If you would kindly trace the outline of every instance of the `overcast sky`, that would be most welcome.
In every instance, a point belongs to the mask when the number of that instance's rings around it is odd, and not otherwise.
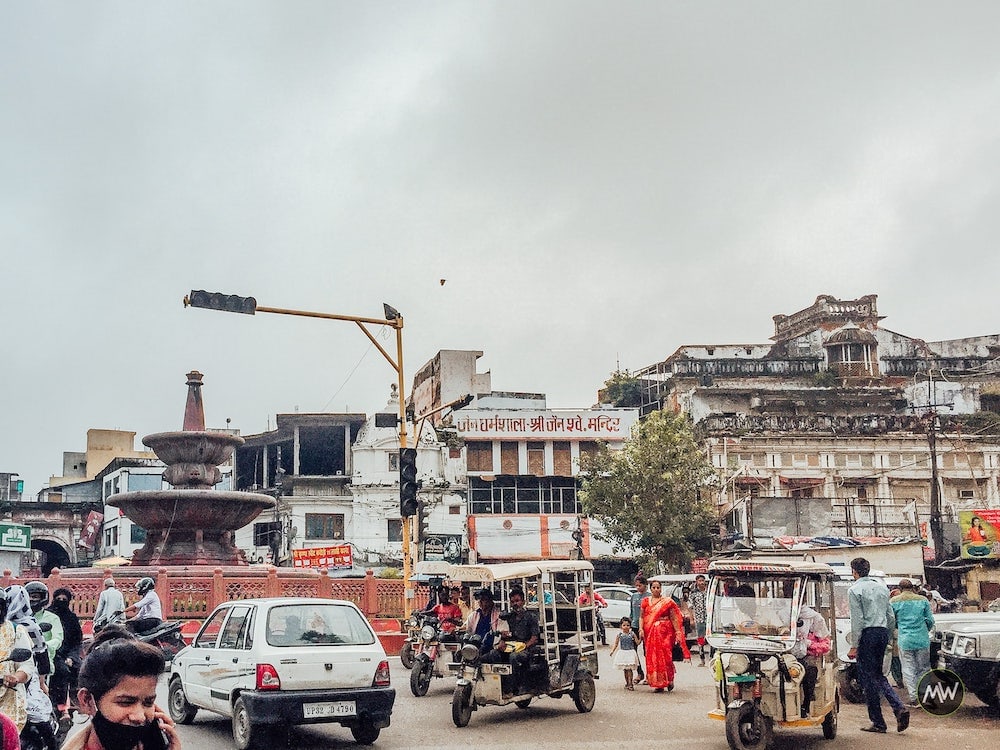
[[[208,424],[261,433],[281,411],[375,411],[384,404],[395,374],[353,324],[264,315],[252,317],[182,308],[182,296],[194,287],[256,296],[260,305],[379,317],[385,300],[404,314],[405,380],[440,349],[481,349],[495,389],[546,392],[551,407],[587,407],[616,365],[634,370],[662,359],[684,343],[764,343],[773,333],[772,315],[804,309],[825,292],[845,299],[876,292],[886,328],[930,340],[997,333],[1000,125],[1000,2],[519,2],[203,2],[71,2],[0,4],[0,251],[3,259],[0,471],[19,472],[31,497],[60,469],[63,451],[84,450],[87,428],[119,428],[143,434],[181,428],[187,370],[202,370]]]

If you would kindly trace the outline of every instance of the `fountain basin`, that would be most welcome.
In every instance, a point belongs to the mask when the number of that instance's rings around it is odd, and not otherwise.
[[[164,529],[217,531],[238,529],[247,525],[263,511],[274,507],[275,499],[264,494],[229,491],[171,489],[154,491],[140,491],[117,494],[108,500],[107,504],[121,509],[130,520],[148,531]]]
[[[227,461],[235,448],[244,444],[244,438],[224,433],[184,431],[152,433],[142,438],[142,442],[156,453],[157,457],[166,464],[194,463],[218,466]]]

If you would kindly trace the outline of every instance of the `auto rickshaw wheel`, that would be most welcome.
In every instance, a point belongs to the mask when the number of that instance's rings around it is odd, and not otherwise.
[[[531,702],[531,698],[515,701],[515,705],[520,709],[526,709],[530,706]]]
[[[772,731],[771,724],[754,703],[747,702],[735,708],[728,710],[726,714],[726,735],[728,743],[733,750],[763,750],[771,745],[772,739]]]
[[[471,719],[472,709],[472,685],[457,685],[453,694],[452,707],[452,716],[454,724],[459,728],[467,726]]]
[[[408,670],[412,669],[414,660],[413,647],[412,642],[405,642],[400,650],[399,657],[404,668]]]
[[[582,713],[590,712],[594,707],[596,700],[596,688],[593,676],[588,673],[583,677],[575,682],[571,694],[575,705],[578,711]]]
[[[835,704],[824,718],[822,725],[823,737],[828,740],[831,740],[835,738],[837,734],[838,722],[838,709],[835,701]]]

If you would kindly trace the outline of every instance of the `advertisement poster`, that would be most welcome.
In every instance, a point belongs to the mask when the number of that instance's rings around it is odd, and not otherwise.
[[[353,567],[353,563],[351,546],[347,544],[333,546],[299,549],[292,549],[293,568],[312,568],[316,569],[325,568],[332,570],[337,569],[349,569]]]
[[[423,541],[423,559],[430,561],[444,561],[454,564],[460,564],[462,551],[461,535],[433,534],[426,537]]]
[[[961,557],[968,559],[1000,559],[1000,509],[981,509],[983,510],[959,511],[959,526],[962,540],[961,551]]]

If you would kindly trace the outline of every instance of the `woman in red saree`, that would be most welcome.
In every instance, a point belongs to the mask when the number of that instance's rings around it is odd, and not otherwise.
[[[650,581],[650,596],[641,602],[641,636],[645,651],[646,667],[646,682],[656,692],[673,691],[675,670],[673,660],[673,649],[675,642],[679,643],[685,658],[690,660],[690,654],[686,642],[680,608],[670,597],[663,597],[661,593],[662,587],[660,581]]]

